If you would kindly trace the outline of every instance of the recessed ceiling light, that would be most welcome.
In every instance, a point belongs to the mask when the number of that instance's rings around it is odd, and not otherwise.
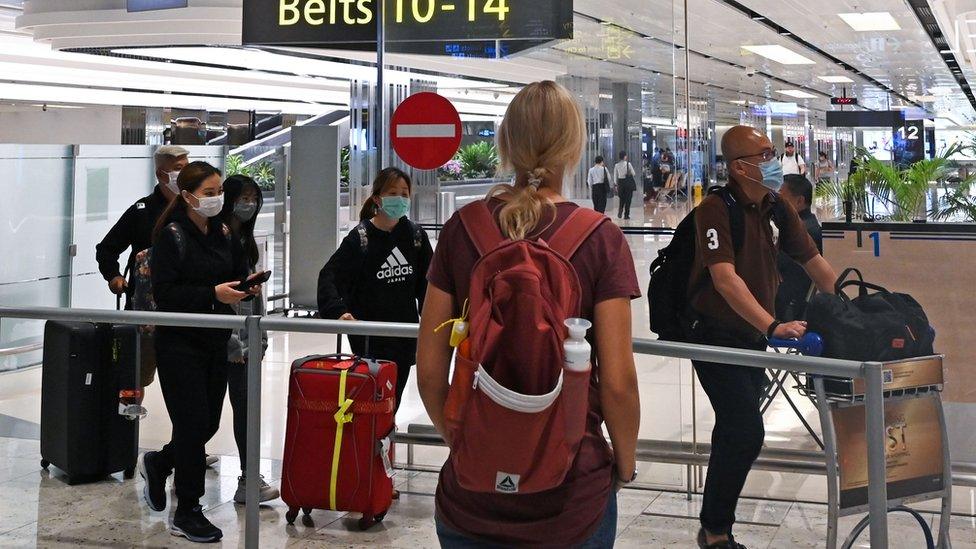
[[[845,76],[818,76],[818,78],[826,82],[831,83],[853,83],[853,80]]]
[[[780,45],[747,45],[742,47],[743,49],[779,63],[788,65],[809,64],[816,64],[816,62],[802,55]]]
[[[866,13],[839,13],[838,16],[844,20],[853,30],[861,32],[874,31],[888,31],[899,30],[902,28],[889,12],[868,12]]]
[[[792,97],[802,99],[812,99],[817,97],[812,94],[799,90],[777,90],[777,94],[778,93]]]

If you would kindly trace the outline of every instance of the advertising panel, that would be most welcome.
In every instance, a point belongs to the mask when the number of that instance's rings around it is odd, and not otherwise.
[[[939,408],[940,404],[935,395],[886,401],[885,408],[886,450],[888,498],[895,499],[938,492],[944,489],[942,426],[940,422]],[[832,407],[832,414],[836,432],[840,474],[840,509],[848,509],[868,505],[868,469],[864,406]]]

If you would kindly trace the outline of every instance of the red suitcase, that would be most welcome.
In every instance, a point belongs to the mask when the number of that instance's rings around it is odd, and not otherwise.
[[[368,360],[343,355],[305,357],[292,363],[290,378],[287,427],[284,448],[281,498],[290,507],[286,517],[288,524],[293,524],[300,508],[307,515],[314,509],[363,513],[359,526],[364,530],[383,520],[392,502],[393,483],[392,479],[394,415],[397,368],[393,362]]]

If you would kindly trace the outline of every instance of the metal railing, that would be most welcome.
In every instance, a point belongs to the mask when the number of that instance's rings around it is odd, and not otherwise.
[[[884,405],[882,364],[877,362],[859,362],[776,354],[763,352],[648,340],[634,340],[634,353],[684,359],[697,360],[802,373],[864,379],[866,383],[865,403],[867,436],[869,513],[872,547],[886,548],[888,544],[887,512],[888,508],[884,438]],[[417,338],[419,327],[415,324],[357,322],[248,316],[239,316],[49,308],[20,308],[0,307],[0,318],[101,322],[125,324],[234,329],[247,329],[251,341],[259,341],[263,331]],[[247,380],[247,439],[245,535],[245,548],[258,548],[259,520],[259,470],[261,425],[262,347],[255,345],[249,348]]]

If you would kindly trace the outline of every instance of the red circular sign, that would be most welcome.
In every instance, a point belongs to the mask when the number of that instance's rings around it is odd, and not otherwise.
[[[430,170],[438,168],[448,162],[458,150],[461,142],[461,120],[457,111],[449,100],[435,93],[429,92],[422,92],[410,96],[398,106],[390,121],[391,143],[395,151],[405,163],[417,169]]]

